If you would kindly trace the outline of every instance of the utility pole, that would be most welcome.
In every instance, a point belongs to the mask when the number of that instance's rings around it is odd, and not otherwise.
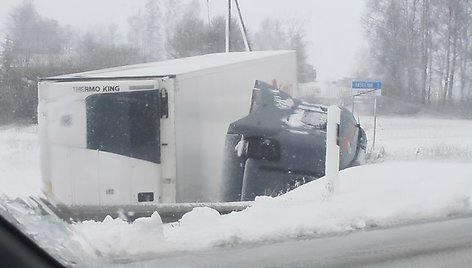
[[[209,0],[207,0],[207,11],[208,25],[210,26],[211,24],[210,13]]]
[[[245,47],[245,50],[249,52],[253,50],[252,49],[248,40],[248,36],[246,27],[243,19],[242,14],[238,0],[234,0],[238,14],[239,21],[240,25],[241,35],[242,35]],[[230,41],[231,22],[232,0],[228,0],[228,6],[226,22],[226,48],[225,50],[227,53],[230,52],[230,45],[231,39]]]
[[[243,37],[244,42],[246,51],[252,51],[252,50],[247,37],[247,30],[245,26],[238,0],[234,0],[236,5],[239,17],[239,20],[241,28],[241,33]]]
[[[231,21],[231,9],[232,5],[231,1],[233,0],[228,0],[228,8],[226,24],[226,50],[225,48],[226,53],[230,52],[230,39]]]

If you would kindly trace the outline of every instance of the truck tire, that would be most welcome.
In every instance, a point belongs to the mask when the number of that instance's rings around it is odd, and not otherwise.
[[[221,177],[220,193],[220,201],[225,202],[234,202],[241,201],[241,194],[242,190],[243,178],[245,167],[245,157],[239,157],[235,151],[235,148],[242,136],[238,135],[230,135],[229,133],[226,137],[224,154],[223,163],[223,169]]]

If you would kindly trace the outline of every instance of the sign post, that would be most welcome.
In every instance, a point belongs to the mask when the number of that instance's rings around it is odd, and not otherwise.
[[[328,196],[331,196],[335,194],[339,191],[339,156],[340,152],[339,141],[340,117],[341,111],[339,107],[335,106],[328,106],[327,123],[326,153],[325,166],[325,175],[327,180],[327,184]]]
[[[377,98],[374,98],[374,119],[373,134],[372,151],[374,151],[375,147],[376,136],[376,132],[377,116]]]
[[[352,114],[354,111],[355,97],[360,96],[374,96],[374,114],[373,131],[373,135],[372,150],[376,149],[375,148],[376,134],[377,111],[377,96],[381,96],[382,84],[380,81],[353,81],[351,86],[353,99],[352,108]]]

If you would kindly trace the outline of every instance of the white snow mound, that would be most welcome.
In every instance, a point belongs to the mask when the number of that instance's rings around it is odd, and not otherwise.
[[[185,215],[179,223],[170,224],[140,225],[141,219],[131,225],[108,219],[104,223],[86,222],[75,226],[99,251],[114,255],[128,250],[127,254],[144,253],[139,249],[162,251],[168,251],[173,249],[188,250],[245,243],[280,240],[307,236],[350,232],[355,230],[378,226],[387,226],[419,220],[443,218],[454,215],[472,212],[472,164],[424,162],[406,163],[397,162],[362,166],[341,171],[339,194],[327,199],[324,178],[311,182],[277,198],[258,197],[253,206],[241,212],[234,212],[227,215],[220,215],[210,208],[197,208]],[[153,232],[158,232],[151,240],[150,236]],[[127,241],[132,236],[134,243]],[[159,232],[163,226],[163,235]]]
[[[102,256],[112,256],[116,257],[121,256],[136,255],[162,251],[163,231],[163,226],[161,218],[156,211],[151,217],[138,219],[131,224],[119,218],[114,219],[108,215],[102,222],[88,221],[82,223],[77,226],[73,226],[75,230],[73,239],[80,243],[86,249],[92,248]]]

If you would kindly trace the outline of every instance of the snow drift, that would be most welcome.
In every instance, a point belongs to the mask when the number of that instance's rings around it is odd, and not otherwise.
[[[236,212],[226,215],[221,215],[209,208],[197,208],[185,215],[178,223],[164,224],[151,220],[140,220],[130,225],[118,219],[112,220],[106,218],[100,232],[96,232],[98,223],[92,222],[79,223],[73,226],[77,234],[83,235],[89,243],[104,255],[118,256],[124,252],[123,245],[130,245],[127,254],[144,254],[177,250],[191,250],[219,246],[231,246],[236,244],[274,241],[295,238],[344,233],[374,227],[382,227],[422,220],[438,219],[472,212],[472,164],[448,163],[404,163],[399,162],[368,165],[347,169],[341,172],[339,194],[330,198],[326,195],[326,182],[324,178],[311,182],[277,198],[263,197],[257,198],[253,206],[241,212]],[[162,235],[156,235],[151,239],[147,239],[149,235],[158,232],[162,227]],[[138,247],[131,246],[137,244],[137,238],[140,242]],[[104,240],[113,241],[104,243]]]

